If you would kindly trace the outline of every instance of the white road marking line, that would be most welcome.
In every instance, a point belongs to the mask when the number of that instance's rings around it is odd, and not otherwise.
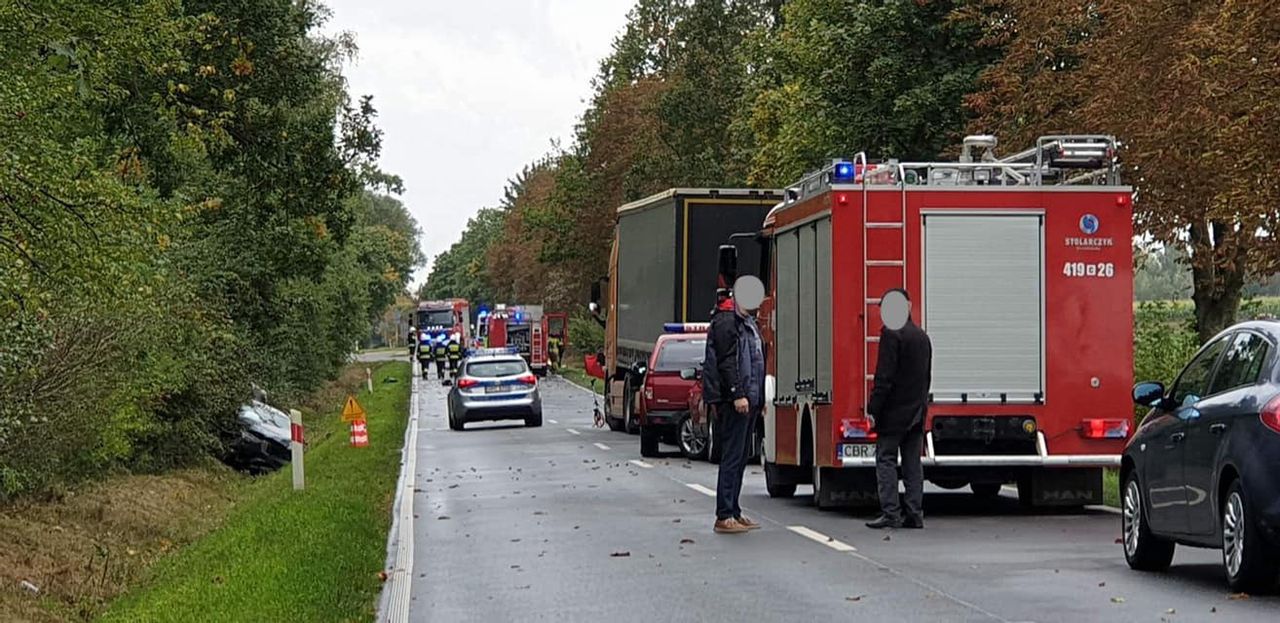
[[[711,497],[715,497],[717,492],[704,486],[699,484],[693,483],[685,483],[687,487],[693,490],[708,496]]]
[[[566,428],[565,430],[571,434],[575,435],[579,435],[582,434],[578,431],[572,428]]]
[[[606,445],[602,443],[597,442],[592,445],[602,450],[607,451],[611,450],[610,446]]]
[[[788,530],[840,552],[857,552],[856,548],[843,542],[839,541],[820,533],[803,526],[794,525],[796,526],[788,526]]]
[[[548,422],[551,424],[558,424],[558,421],[554,419],[548,419]]]
[[[642,460],[634,459],[629,461],[630,463],[646,469],[652,469],[654,466]]]

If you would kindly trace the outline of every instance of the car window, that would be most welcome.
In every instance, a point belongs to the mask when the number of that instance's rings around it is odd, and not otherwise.
[[[1197,402],[1207,395],[1214,366],[1232,336],[1224,336],[1211,344],[1186,366],[1175,385],[1172,397],[1178,406],[1188,406]]]
[[[518,375],[527,371],[526,363],[522,360],[505,360],[501,361],[474,362],[467,365],[465,374],[470,377],[489,378]]]
[[[1209,393],[1214,394],[1254,384],[1258,379],[1267,358],[1269,347],[1265,339],[1255,333],[1241,332],[1233,339],[1215,376]]]
[[[665,342],[658,354],[654,367],[655,371],[673,372],[688,368],[696,368],[705,355],[706,339],[689,339],[687,340],[672,340]]]

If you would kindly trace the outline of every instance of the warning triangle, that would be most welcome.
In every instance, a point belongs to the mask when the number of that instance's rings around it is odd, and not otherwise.
[[[354,397],[349,395],[344,406],[342,413],[342,422],[349,422],[366,419],[366,413],[362,406],[356,401]]]

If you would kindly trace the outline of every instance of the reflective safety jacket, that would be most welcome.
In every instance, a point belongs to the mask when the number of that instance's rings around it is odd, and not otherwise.
[[[441,343],[437,343],[434,349],[435,358],[440,361],[442,361],[446,359],[448,355],[448,350],[447,345]]]
[[[455,341],[450,341],[447,346],[447,358],[455,361],[460,359],[462,355],[461,345]]]

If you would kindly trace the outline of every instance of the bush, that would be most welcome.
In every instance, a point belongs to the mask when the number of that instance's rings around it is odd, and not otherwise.
[[[585,354],[596,353],[604,348],[604,330],[596,320],[585,314],[580,313],[570,317],[569,334],[570,345],[573,351],[578,354]]]

